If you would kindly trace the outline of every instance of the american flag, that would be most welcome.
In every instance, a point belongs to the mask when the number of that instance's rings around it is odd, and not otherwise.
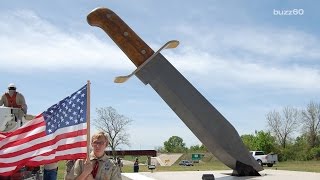
[[[0,176],[9,176],[19,169],[24,166],[37,166],[52,163],[61,160],[66,160],[86,158],[87,148],[87,127],[86,120],[87,98],[87,84],[79,90],[51,107],[18,129],[11,132],[4,133],[0,133]]]

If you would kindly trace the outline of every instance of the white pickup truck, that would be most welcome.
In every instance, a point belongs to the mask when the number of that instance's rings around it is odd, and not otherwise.
[[[255,159],[261,166],[266,165],[269,167],[271,167],[276,163],[278,162],[278,155],[276,154],[267,154],[267,155],[263,152],[265,151],[250,151],[250,152]]]

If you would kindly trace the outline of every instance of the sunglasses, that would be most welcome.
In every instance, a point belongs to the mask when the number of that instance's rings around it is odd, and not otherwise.
[[[91,143],[93,144],[91,145],[99,145],[100,146],[105,144],[105,141],[96,141]]]

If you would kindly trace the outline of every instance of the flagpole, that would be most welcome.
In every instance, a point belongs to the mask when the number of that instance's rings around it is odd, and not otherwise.
[[[86,111],[87,127],[87,160],[89,160],[90,148],[90,82],[88,79],[87,84],[87,106]]]

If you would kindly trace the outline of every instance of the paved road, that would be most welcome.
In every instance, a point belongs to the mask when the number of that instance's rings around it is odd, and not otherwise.
[[[157,172],[151,173],[147,172],[135,173],[123,173],[123,180],[202,180],[202,174],[213,174],[216,180],[247,180],[245,179],[252,180],[320,180],[320,173],[300,172],[295,171],[273,170],[264,170],[259,173],[263,176],[257,177],[238,177],[230,176],[231,170],[226,170],[222,171],[192,171],[170,172]]]

